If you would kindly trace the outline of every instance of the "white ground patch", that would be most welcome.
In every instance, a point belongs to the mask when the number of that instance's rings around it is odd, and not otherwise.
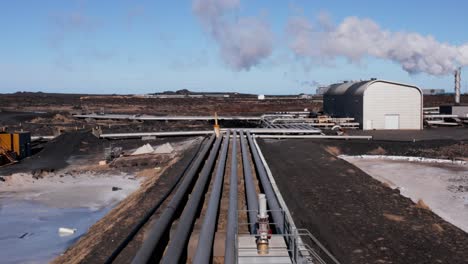
[[[105,175],[90,173],[84,173],[61,176],[58,172],[57,175],[49,175],[41,179],[33,179],[31,174],[15,174],[10,177],[5,177],[6,181],[0,183],[0,257],[1,263],[46,263],[61,253],[83,235],[91,225],[101,218],[120,201],[139,187],[140,182],[130,175]],[[76,233],[69,236],[61,237],[57,231],[61,227],[77,229]],[[122,189],[114,192],[111,187],[117,187]]]
[[[408,197],[416,203],[421,199],[429,206],[431,210],[442,218],[468,233],[468,165],[458,164],[453,164],[442,162],[421,162],[385,159],[381,158],[377,159],[373,158],[368,159],[361,156],[339,156],[343,159],[355,165],[371,176],[380,181],[388,184],[393,188],[398,188],[403,196]]]

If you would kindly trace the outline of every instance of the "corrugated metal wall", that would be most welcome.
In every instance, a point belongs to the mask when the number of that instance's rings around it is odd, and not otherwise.
[[[364,93],[364,102],[363,106],[364,110],[362,124],[364,129],[385,129],[385,115],[399,115],[399,129],[422,129],[422,96],[420,90],[414,87],[402,85],[383,82],[372,82]],[[367,126],[372,123],[372,127]]]

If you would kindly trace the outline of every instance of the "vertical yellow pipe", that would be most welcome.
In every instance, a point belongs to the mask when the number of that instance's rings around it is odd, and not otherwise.
[[[214,130],[217,138],[218,137],[220,136],[220,128],[218,124],[218,119],[217,112],[215,112],[215,121]]]
[[[14,133],[16,134],[13,134],[13,150],[17,155],[18,157],[21,156],[20,143],[20,135],[18,133]]]

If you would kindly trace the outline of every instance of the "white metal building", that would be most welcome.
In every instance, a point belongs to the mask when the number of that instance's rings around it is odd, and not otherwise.
[[[396,129],[419,130],[423,128],[423,114],[422,110],[423,102],[423,95],[421,89],[415,86],[387,81],[373,79],[369,81],[351,82],[346,82],[332,85],[324,95],[324,112],[334,117],[353,117],[360,125],[364,130],[379,129]]]

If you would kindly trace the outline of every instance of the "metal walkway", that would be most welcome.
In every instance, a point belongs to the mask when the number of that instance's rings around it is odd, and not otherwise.
[[[288,248],[282,235],[273,235],[269,241],[269,253],[265,255],[259,255],[257,252],[257,246],[255,242],[255,236],[251,235],[239,235],[238,240],[238,264],[253,264],[257,263],[274,264],[292,264],[291,258],[289,254]]]

